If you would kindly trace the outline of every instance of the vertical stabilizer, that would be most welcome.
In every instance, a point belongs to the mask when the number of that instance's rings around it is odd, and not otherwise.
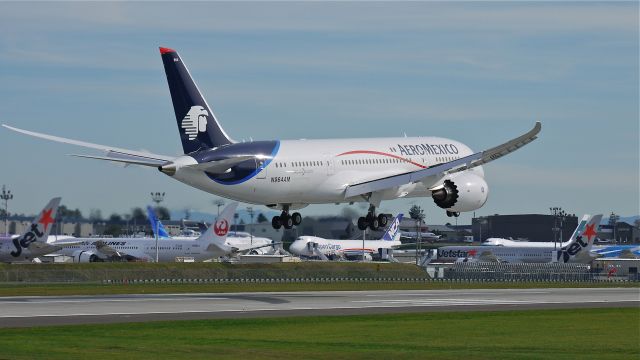
[[[186,66],[176,51],[168,48],[160,47],[160,51],[170,91],[184,153],[188,154],[200,150],[214,148],[233,143],[223,129],[192,78]]]
[[[155,212],[151,206],[147,206],[148,219],[149,219],[154,235],[157,231],[159,239],[160,238],[171,238],[171,237],[168,233],[164,227],[162,223],[157,217],[155,213]]]
[[[562,249],[558,254],[558,261],[566,263],[569,262],[588,262],[592,259],[589,255],[594,242],[597,235],[602,217],[602,213],[597,215],[584,215],[578,226],[567,243],[563,244]]]
[[[400,234],[399,227],[401,221],[403,217],[403,214],[398,214],[394,219],[389,225],[383,236],[381,240],[390,241],[398,241],[399,239]]]
[[[226,206],[217,218],[201,236],[196,240],[208,244],[207,250],[219,254],[219,256],[225,255],[231,253],[234,249],[226,244],[226,240],[233,220],[234,214],[238,204],[236,201]]]
[[[27,230],[17,238],[12,239],[15,249],[9,253],[16,259],[22,255],[23,251],[31,246],[46,246],[47,239],[55,221],[58,207],[62,198],[57,197],[50,200],[49,202],[40,213],[36,216]]]

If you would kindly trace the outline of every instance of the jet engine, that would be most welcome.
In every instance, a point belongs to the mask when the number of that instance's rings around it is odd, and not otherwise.
[[[73,253],[73,262],[76,263],[102,262],[105,261],[92,251],[84,251],[80,250]]]
[[[488,195],[488,186],[485,180],[476,174],[467,172],[451,176],[443,181],[441,184],[431,189],[432,197],[437,206],[452,212],[466,212],[475,210],[483,206],[487,199]]]

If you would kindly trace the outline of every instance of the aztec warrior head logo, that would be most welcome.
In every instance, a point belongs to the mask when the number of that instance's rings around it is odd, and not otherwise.
[[[223,236],[227,234],[229,230],[229,224],[227,220],[223,219],[218,221],[217,221],[215,225],[214,226],[214,230],[215,234],[219,236]]]
[[[192,106],[181,122],[181,127],[185,130],[185,134],[188,136],[189,140],[193,140],[197,138],[199,132],[205,132],[207,127],[207,117],[209,114],[207,110],[202,106],[196,105],[197,106]]]

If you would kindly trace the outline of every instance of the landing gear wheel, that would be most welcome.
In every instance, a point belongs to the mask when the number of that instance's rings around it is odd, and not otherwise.
[[[449,211],[446,211],[447,218],[448,217],[452,217],[453,215],[453,213]]]
[[[367,218],[367,222],[371,230],[378,230],[379,226],[379,221],[377,217],[368,215]]]
[[[294,212],[291,216],[292,222],[293,220],[293,225],[298,226],[296,225],[300,225],[302,221],[302,217],[300,213],[296,212]]]
[[[282,225],[281,221],[280,216],[274,216],[272,219],[272,227],[277,230],[280,229]]]
[[[294,223],[294,222],[291,216],[284,216],[286,217],[281,217],[281,222],[285,229],[290,229],[293,227]]]
[[[364,217],[360,217],[359,219],[358,217],[357,225],[359,229],[363,231],[367,229],[368,225],[367,219]]]
[[[453,212],[453,216],[455,217],[459,217],[460,216],[460,212]]]
[[[383,214],[379,214],[378,216],[378,220],[380,227],[384,227],[386,226],[388,222],[388,218],[384,215]]]

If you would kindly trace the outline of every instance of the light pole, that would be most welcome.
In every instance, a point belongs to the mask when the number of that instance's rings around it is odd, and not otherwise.
[[[5,236],[8,236],[8,215],[9,217],[8,208],[8,201],[13,199],[13,195],[10,190],[6,190],[6,186],[4,185],[3,184],[2,191],[0,198],[4,201],[5,215]]]
[[[554,250],[557,251],[557,247],[558,233],[560,238],[559,242],[561,247],[562,243],[562,233],[563,223],[568,214],[560,207],[549,207],[551,213],[554,218],[554,226],[552,229],[554,232]]]
[[[251,247],[253,245],[252,242],[253,237],[252,233],[253,221],[253,216],[254,214],[253,207],[250,206],[246,209],[251,219],[249,226],[249,230],[250,234]]]
[[[163,191],[162,193],[158,192],[151,192],[152,202],[153,200],[156,204],[156,216],[158,216],[158,218],[155,225],[155,232],[154,230],[155,238],[155,262],[158,263],[159,261],[159,256],[158,241],[159,237],[158,233],[159,229],[159,220],[158,209],[159,205],[164,199],[165,194]]]
[[[226,202],[222,199],[218,199],[214,201],[213,200],[213,204],[217,206],[217,215],[219,218],[220,212],[220,207],[224,205],[225,203]]]

